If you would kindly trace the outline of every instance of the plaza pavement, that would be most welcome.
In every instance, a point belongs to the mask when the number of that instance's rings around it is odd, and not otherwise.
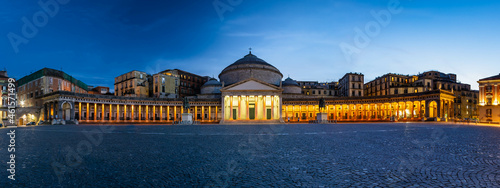
[[[356,123],[344,124],[226,125],[195,125],[191,126],[171,125],[122,125],[116,126],[78,125],[22,127],[16,129],[16,182],[7,179],[8,143],[8,129],[0,129],[0,161],[4,169],[0,169],[0,187],[296,187],[481,187],[498,187],[500,183],[500,127],[457,124],[433,123]]]

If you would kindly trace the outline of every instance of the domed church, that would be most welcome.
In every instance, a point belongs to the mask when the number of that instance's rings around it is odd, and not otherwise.
[[[221,123],[232,123],[243,122],[254,123],[258,122],[265,123],[276,123],[283,122],[281,111],[283,89],[281,83],[283,75],[277,68],[254,55],[250,51],[247,55],[228,66],[219,74],[219,78],[222,88],[220,89],[222,101],[222,116]]]

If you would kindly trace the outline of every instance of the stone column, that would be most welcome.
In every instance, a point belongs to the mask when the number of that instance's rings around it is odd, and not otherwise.
[[[47,107],[48,109],[47,105],[48,106],[46,102],[44,105],[44,119],[45,121],[49,120],[48,114],[48,110]]]
[[[134,109],[134,105],[130,105],[131,107],[131,120],[134,121],[135,119]]]
[[[138,105],[138,120],[141,121],[142,119],[142,109],[141,105]]]
[[[101,106],[101,121],[104,121],[105,117],[105,110],[104,103],[102,103]]]
[[[197,119],[197,113],[198,115],[197,110],[197,106],[194,106],[194,118],[193,118],[195,121],[199,119]]]
[[[87,101],[86,106],[86,116],[85,120],[88,121],[89,121],[89,119],[90,115],[89,117],[90,112],[89,107],[90,109],[90,105]]]
[[[495,84],[493,88],[493,105],[497,105],[498,103],[497,94],[498,96],[497,91],[497,84]]]
[[[237,119],[240,120],[241,120],[241,105],[242,107],[241,102],[241,95],[236,97],[238,97],[238,106]]]
[[[152,112],[153,117],[153,121],[156,121],[156,116],[157,118],[156,113],[156,106],[155,105],[151,106],[153,107],[153,114]]]
[[[62,108],[62,104],[63,106],[62,102],[57,102],[57,109],[58,107],[57,113],[57,117],[58,119],[62,119],[62,113],[63,115]]]
[[[249,96],[246,96],[246,119],[249,120],[250,120],[249,117]]]
[[[266,120],[267,118],[266,101],[267,103],[266,98],[268,97],[264,96],[263,96],[262,100],[263,108],[262,106],[263,110],[263,120]]]
[[[274,112],[276,108],[274,105],[274,95],[271,95],[271,119],[274,120],[275,119]]]
[[[201,120],[203,121],[205,116],[204,106],[201,106],[201,114],[200,112],[201,116]]]
[[[176,110],[176,106],[173,106],[174,110],[174,115],[173,113],[174,119],[174,121],[177,121],[177,115]]]
[[[70,107],[70,120],[73,121],[75,120],[75,103],[71,102],[70,105],[71,109]]]
[[[112,121],[114,113],[113,114],[112,108],[112,104],[109,104],[109,111],[108,109],[109,113],[109,117],[108,121]]]
[[[281,96],[277,96],[279,97],[279,102],[278,106],[279,114],[278,112],[279,116],[278,118],[281,119],[282,117],[282,103]]]
[[[166,106],[167,110],[166,114],[167,120],[168,122],[170,120],[169,107],[170,106]],[[175,117],[175,114],[174,115]]]
[[[230,102],[229,100],[230,104],[230,109],[229,107],[230,111],[230,115],[229,120],[233,120],[233,108],[232,110],[233,106],[233,96],[230,96],[229,98]]]
[[[78,111],[79,115],[78,120],[81,121],[82,117],[83,117],[82,112],[81,104],[82,106],[81,102],[79,102],[79,106]]]
[[[117,104],[116,109],[117,109],[116,112],[116,116],[115,120],[117,121],[121,120],[118,118],[120,118],[119,114],[119,110],[120,106],[121,105]]]
[[[221,121],[222,123],[225,119],[225,96],[222,96],[221,99],[221,108],[222,116]],[[217,108],[216,111],[216,115],[215,119],[217,119]]]
[[[440,100],[436,102],[437,105],[436,106],[437,110],[436,111],[437,115],[436,113],[436,117],[441,118],[442,113],[441,112],[442,108],[441,110],[442,106],[441,101]]]
[[[124,105],[124,121],[128,120],[127,119],[127,105]]]

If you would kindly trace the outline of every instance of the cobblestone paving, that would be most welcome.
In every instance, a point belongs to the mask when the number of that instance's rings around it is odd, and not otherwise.
[[[0,187],[272,187],[483,187],[500,187],[500,127],[483,127],[447,124],[411,123],[371,124],[346,124],[324,125],[301,124],[285,125],[212,125],[177,126],[44,126],[20,128],[16,129],[16,182],[7,179],[7,129],[0,129],[0,162],[4,164],[0,174]]]

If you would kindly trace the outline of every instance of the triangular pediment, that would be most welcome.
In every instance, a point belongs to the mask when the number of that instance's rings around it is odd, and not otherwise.
[[[262,82],[258,80],[252,79],[248,79],[231,85],[224,88],[221,90],[230,91],[245,91],[249,90],[260,91],[277,91],[281,90],[280,88],[270,84]]]

